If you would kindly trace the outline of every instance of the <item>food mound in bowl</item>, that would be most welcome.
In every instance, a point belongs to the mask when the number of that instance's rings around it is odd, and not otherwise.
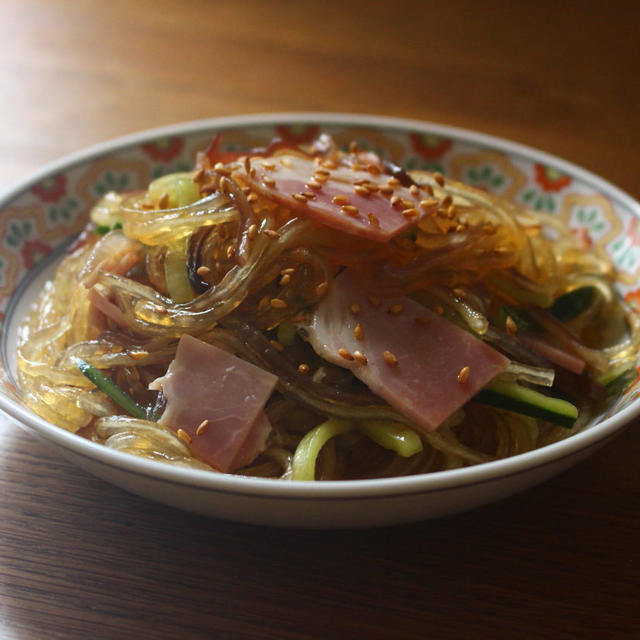
[[[295,480],[324,480],[398,476],[455,468],[523,453],[576,433],[620,391],[634,371],[639,321],[613,290],[614,271],[607,258],[584,245],[557,217],[529,211],[434,173],[406,171],[353,144],[344,152],[323,135],[310,146],[292,147],[276,140],[267,147],[242,153],[221,152],[219,136],[198,156],[193,172],[168,175],[154,180],[144,192],[108,193],[93,207],[90,223],[73,245],[19,331],[19,383],[27,405],[50,422],[112,448],[172,464],[243,475]]]

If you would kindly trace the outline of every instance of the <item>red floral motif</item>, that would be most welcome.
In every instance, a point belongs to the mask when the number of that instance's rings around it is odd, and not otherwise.
[[[626,234],[627,238],[631,240],[631,246],[636,247],[640,247],[640,231],[638,228],[639,220],[635,215],[630,221],[628,230]]]
[[[413,149],[423,157],[427,159],[434,159],[439,158],[445,154],[452,146],[452,141],[435,135],[412,133],[409,137]]]
[[[582,227],[575,229],[571,229],[572,234],[580,244],[583,249],[592,249],[594,245],[593,241],[589,233],[588,229]]]
[[[307,144],[313,142],[318,137],[320,130],[317,125],[310,125],[302,129],[293,128],[285,125],[280,125],[275,127],[276,134],[284,142],[293,146],[303,144]]]
[[[640,311],[640,289],[636,289],[627,293],[624,297],[624,300],[628,303],[630,307],[637,311]]]
[[[58,203],[66,194],[66,185],[67,181],[65,175],[60,174],[54,177],[48,178],[39,184],[32,188],[32,192],[45,202]]]
[[[44,255],[50,253],[52,248],[38,240],[27,240],[22,247],[21,253],[24,264],[27,269],[31,269]]]
[[[561,190],[571,183],[571,177],[552,168],[541,164],[535,164],[535,180],[542,188],[545,192],[556,192]]]
[[[141,146],[142,150],[152,159],[159,162],[170,162],[180,154],[184,146],[184,139],[179,137],[174,137],[172,138],[164,138],[151,143],[146,143]]]

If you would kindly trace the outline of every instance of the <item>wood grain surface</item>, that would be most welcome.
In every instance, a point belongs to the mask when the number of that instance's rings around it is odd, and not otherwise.
[[[265,638],[274,640],[420,638],[631,638],[639,636],[640,426],[637,421],[623,434],[580,465],[541,486],[494,505],[447,519],[375,530],[318,532],[245,526],[191,515],[132,496],[84,473],[50,452],[45,444],[0,417],[0,639],[101,638]],[[586,167],[640,198],[640,48],[637,35],[640,7],[635,2],[356,2],[164,1],[24,0],[0,3],[0,190],[65,153],[135,130],[192,119],[255,112],[309,110],[360,112],[416,118],[471,128],[539,147]]]

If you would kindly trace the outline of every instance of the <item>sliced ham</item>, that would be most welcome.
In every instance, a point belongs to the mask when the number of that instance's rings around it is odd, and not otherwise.
[[[326,360],[349,369],[373,391],[398,410],[428,431],[434,430],[497,375],[506,369],[509,360],[480,340],[410,299],[398,298],[371,301],[359,286],[355,276],[347,270],[334,280],[327,295],[318,306],[307,329],[313,349]]]
[[[223,350],[185,334],[180,340],[175,357],[164,376],[157,379],[149,386],[153,389],[161,389],[167,400],[167,406],[159,421],[176,431],[181,428],[192,438],[189,446],[197,456],[212,466],[224,472],[231,472],[249,463],[263,450],[271,427],[263,409],[275,386],[277,377]],[[199,427],[206,419],[209,423],[197,433]]]
[[[398,180],[384,173],[380,164],[371,162],[365,165],[343,163],[339,165],[333,160],[323,160],[300,153],[283,151],[270,157],[247,157],[242,169],[236,170],[233,175],[235,179],[287,207],[302,217],[307,217],[332,228],[380,242],[385,242],[407,230],[438,207],[438,202],[416,185],[411,189],[401,185]]]
[[[584,360],[570,353],[565,350],[551,344],[549,342],[531,335],[519,334],[518,341],[524,345],[532,349],[551,362],[567,370],[579,375],[584,371],[586,364]]]

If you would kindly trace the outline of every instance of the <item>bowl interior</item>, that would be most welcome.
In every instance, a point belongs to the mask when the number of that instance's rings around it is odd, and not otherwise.
[[[96,147],[51,165],[6,195],[0,204],[0,408],[7,402],[21,402],[15,383],[15,343],[17,326],[29,305],[73,237],[84,227],[90,206],[109,190],[125,191],[145,188],[149,181],[167,173],[191,170],[197,152],[206,148],[217,133],[223,134],[221,150],[243,150],[265,145],[276,136],[295,144],[310,142],[321,133],[331,134],[340,146],[347,147],[351,140],[406,168],[438,171],[449,177],[563,219],[584,240],[608,254],[618,270],[617,285],[621,295],[632,305],[640,306],[640,206],[626,194],[588,172],[552,156],[516,144],[436,124],[367,117],[308,114],[276,116],[259,116],[193,123],[143,133]],[[595,424],[629,407],[640,396],[640,378],[635,380]]]

